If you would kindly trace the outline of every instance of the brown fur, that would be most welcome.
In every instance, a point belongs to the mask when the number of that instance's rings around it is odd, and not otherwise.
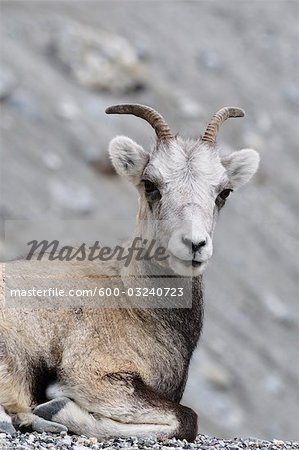
[[[122,422],[122,416],[131,414],[133,423],[140,423],[140,434],[174,435],[178,437],[192,439],[196,435],[195,413],[179,404],[185,386],[189,362],[200,333],[202,321],[202,306],[201,279],[196,277],[193,281],[193,308],[165,309],[139,309],[135,308],[115,309],[104,308],[92,309],[85,308],[52,310],[48,309],[28,309],[4,307],[3,300],[0,312],[0,403],[9,414],[30,413],[35,406],[45,399],[44,392],[47,384],[55,380],[63,391],[64,395],[72,399],[84,410],[102,417]],[[66,280],[72,273],[83,277],[80,286],[89,286],[90,278],[95,279],[94,268],[91,263],[68,263],[63,276]],[[31,274],[26,260],[9,263],[17,265],[14,272]],[[86,434],[96,432],[98,436],[109,434],[105,426],[101,432],[100,421],[94,430],[90,427],[80,430]],[[109,268],[111,275],[119,277],[121,268],[119,262],[113,262]],[[153,423],[153,430],[142,429],[142,419],[144,424]],[[97,280],[100,286],[101,278],[100,271],[97,265]],[[2,300],[4,291],[4,277],[2,277]],[[49,285],[49,279],[42,282],[45,286]],[[169,423],[165,426],[167,415]],[[104,265],[106,274],[108,265]],[[62,270],[60,266],[59,271],[61,277]],[[22,285],[23,277],[18,284]],[[26,423],[23,416],[21,422]]]

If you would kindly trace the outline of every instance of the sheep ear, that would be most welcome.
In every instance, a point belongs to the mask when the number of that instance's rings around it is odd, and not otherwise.
[[[245,184],[249,181],[256,172],[258,168],[260,159],[259,154],[255,150],[251,149],[242,149],[242,150],[234,152],[228,156],[222,159],[222,163],[226,170],[229,178],[234,189],[236,189]]]
[[[113,138],[109,145],[109,152],[111,159],[116,171],[118,174],[127,178],[135,184],[139,183],[141,176],[149,158],[147,152],[139,145],[135,142],[129,138],[124,136],[120,136]]]

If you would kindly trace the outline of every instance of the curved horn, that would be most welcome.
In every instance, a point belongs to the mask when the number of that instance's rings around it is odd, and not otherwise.
[[[105,112],[108,114],[131,114],[141,118],[147,121],[154,129],[159,140],[166,140],[171,139],[175,137],[171,132],[169,127],[165,120],[157,111],[150,107],[144,105],[138,104],[121,104],[108,107]]]
[[[209,123],[203,135],[202,140],[211,144],[215,144],[216,138],[219,128],[226,119],[234,117],[244,117],[245,113],[242,109],[234,107],[224,107],[217,112],[213,117]]]

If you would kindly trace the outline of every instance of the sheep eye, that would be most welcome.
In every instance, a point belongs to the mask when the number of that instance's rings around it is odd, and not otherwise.
[[[145,180],[144,183],[146,193],[150,193],[158,189],[156,187],[154,184],[155,183],[150,182],[149,180]]]
[[[156,186],[155,184],[148,180],[144,180],[144,182],[145,192],[149,199],[152,200],[156,200],[161,198],[161,195],[159,190]]]
[[[216,205],[220,208],[223,206],[227,198],[230,194],[232,191],[232,189],[224,189],[217,197],[215,201]]]
[[[219,194],[218,198],[219,197],[223,200],[224,200],[229,196],[232,191],[232,189],[225,189]]]

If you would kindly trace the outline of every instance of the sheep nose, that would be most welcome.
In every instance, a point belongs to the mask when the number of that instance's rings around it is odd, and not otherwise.
[[[198,242],[194,242],[191,240],[185,237],[182,237],[182,242],[190,249],[192,249],[192,253],[194,253],[198,251],[198,250],[206,245],[207,241],[206,239]]]

